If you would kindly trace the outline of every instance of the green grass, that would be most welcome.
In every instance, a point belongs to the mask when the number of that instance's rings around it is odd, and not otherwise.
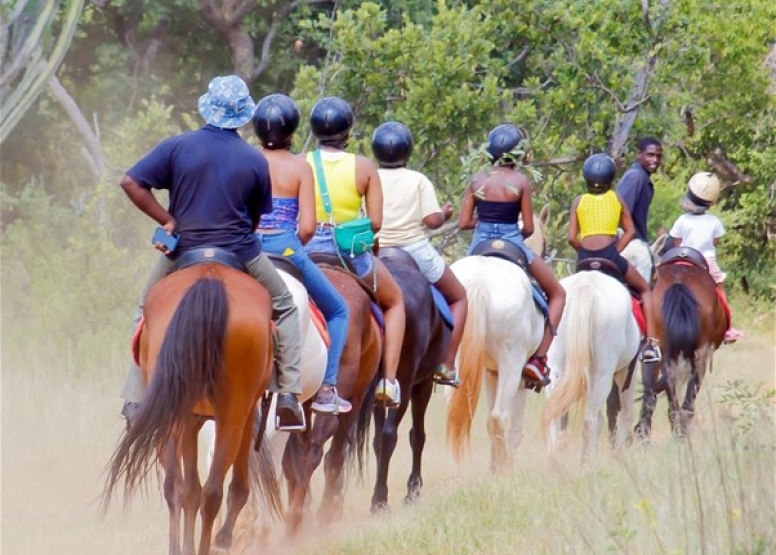
[[[669,437],[665,399],[661,397],[656,414],[654,440],[648,448],[635,447],[615,456],[602,443],[596,461],[580,469],[578,444],[573,441],[554,459],[548,458],[538,424],[545,396],[531,394],[526,416],[525,439],[515,454],[514,470],[500,477],[489,474],[489,444],[482,407],[475,418],[470,456],[456,469],[444,441],[444,404],[440,389],[433,397],[428,416],[428,439],[424,456],[424,487],[419,504],[405,508],[402,503],[411,462],[407,422],[403,422],[389,478],[391,514],[375,518],[368,513],[374,477],[374,457],[370,455],[364,482],[351,478],[346,490],[344,519],[325,531],[310,523],[298,543],[283,543],[283,528],[277,524],[266,550],[247,551],[307,555],[352,554],[364,555],[521,554],[710,554],[763,555],[776,552],[774,469],[776,465],[776,430],[774,426],[774,319],[759,306],[737,307],[737,326],[751,334],[747,340],[721,348],[699,397],[691,442],[676,442]],[[4,327],[2,351],[2,548],[3,555],[131,555],[166,552],[168,517],[161,493],[152,479],[145,498],[137,497],[125,512],[119,499],[103,519],[96,504],[102,485],[102,473],[122,428],[118,395],[127,367],[126,329],[122,326],[90,352],[65,352],[56,357],[45,349],[29,350],[37,338],[33,329],[21,344],[11,343]],[[315,511],[323,483],[320,468],[312,485]]]

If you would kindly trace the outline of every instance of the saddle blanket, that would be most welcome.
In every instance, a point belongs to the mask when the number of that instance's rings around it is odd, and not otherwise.
[[[633,315],[636,320],[639,329],[642,336],[646,336],[646,325],[643,310],[641,304],[637,296],[631,296],[632,304],[632,311]]]
[[[449,329],[453,329],[454,325],[453,316],[448,304],[440,291],[432,285],[430,285],[433,299],[438,312]]]

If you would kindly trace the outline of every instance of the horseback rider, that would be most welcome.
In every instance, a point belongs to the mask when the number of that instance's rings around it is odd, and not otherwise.
[[[342,257],[347,257],[358,276],[370,285],[383,312],[385,323],[383,361],[385,376],[378,383],[374,399],[391,407],[399,406],[401,400],[399,384],[396,377],[405,328],[405,311],[401,290],[387,269],[371,250],[358,253],[341,249],[335,239],[335,227],[358,219],[364,205],[367,218],[371,218],[371,229],[376,233],[382,228],[383,196],[379,175],[373,162],[364,156],[345,152],[354,118],[350,104],[338,97],[323,97],[315,104],[310,115],[310,128],[318,144],[318,149],[307,154],[306,159],[314,172],[317,227],[314,236],[306,246],[307,251],[337,253]]]
[[[372,151],[380,166],[378,171],[384,194],[383,213],[383,224],[379,234],[380,247],[398,247],[410,254],[428,281],[436,286],[445,298],[453,315],[454,325],[446,358],[436,371],[434,379],[437,383],[459,387],[455,359],[464,329],[468,307],[465,289],[430,242],[426,230],[440,228],[453,214],[453,207],[448,202],[440,208],[433,185],[425,175],[405,167],[413,149],[412,135],[404,124],[397,122],[385,122],[375,130],[372,140]]]
[[[350,412],[352,404],[339,397],[336,387],[340,361],[347,338],[349,312],[346,302],[320,269],[310,258],[303,245],[311,239],[315,231],[315,202],[313,172],[305,160],[290,151],[293,138],[299,122],[299,109],[291,98],[282,94],[271,94],[258,101],[252,120],[254,130],[262,145],[262,151],[268,162],[271,180],[273,212],[262,215],[256,231],[261,240],[264,251],[276,254],[290,261],[300,272],[302,282],[312,298],[325,317],[331,339],[323,382],[312,404],[312,409],[317,412],[333,414]]]
[[[302,409],[297,396],[301,393],[298,313],[291,294],[263,250],[254,229],[261,215],[272,211],[270,175],[265,157],[241,138],[236,130],[250,121],[255,107],[247,86],[241,78],[230,75],[212,79],[207,92],[199,98],[198,109],[207,124],[198,130],[176,136],[161,142],[126,172],[120,186],[139,209],[162,226],[168,235],[177,234],[180,239],[176,249],[171,251],[159,242],[154,246],[163,253],[152,270],[135,313],[133,331],[141,319],[144,299],[151,287],[173,269],[175,261],[182,253],[201,247],[220,248],[231,252],[244,263],[250,275],[265,287],[271,296],[273,316],[277,329],[277,414],[284,427],[302,428],[304,423]],[[121,413],[129,426],[143,399],[145,380],[139,367],[132,363],[121,396],[126,400]],[[151,189],[169,190],[170,209],[162,208]]]
[[[531,183],[528,178],[519,168],[524,156],[513,153],[524,141],[523,133],[515,126],[510,124],[501,124],[491,130],[487,139],[487,152],[493,167],[475,175],[465,189],[459,217],[459,230],[475,229],[468,255],[480,244],[491,239],[502,239],[519,247],[526,256],[528,272],[539,284],[547,296],[549,325],[545,327],[543,337],[536,351],[528,360],[523,369],[524,376],[533,383],[545,385],[549,382],[549,369],[547,365],[547,352],[561,319],[565,302],[565,292],[549,266],[523,242],[534,233]],[[522,214],[522,229],[518,224],[518,219]]]
[[[625,172],[619,182],[616,192],[631,215],[634,226],[634,238],[624,249],[622,253],[624,258],[632,263],[644,259],[651,260],[651,255],[647,225],[649,211],[654,195],[654,186],[650,178],[661,166],[663,153],[662,144],[657,138],[648,136],[640,138],[637,142],[636,153],[636,160]],[[648,282],[651,276],[642,275]]]
[[[647,332],[647,338],[641,352],[642,362],[655,363],[662,359],[655,335],[653,309],[649,285],[630,263],[620,254],[633,238],[636,232],[630,212],[616,192],[611,189],[616,171],[615,161],[606,154],[600,153],[588,157],[583,166],[583,174],[588,192],[575,198],[571,206],[568,239],[569,244],[577,251],[578,262],[588,258],[603,258],[615,264],[629,286],[638,293],[642,304]],[[624,230],[618,239],[618,227]]]
[[[706,260],[710,274],[717,286],[722,296],[724,297],[723,283],[728,275],[720,269],[716,255],[716,248],[725,232],[724,226],[717,216],[708,213],[709,208],[718,200],[721,188],[718,178],[711,172],[700,172],[692,176],[687,185],[687,192],[681,200],[681,208],[685,213],[678,218],[671,228],[669,233],[675,247],[685,246],[690,247],[700,252]],[[745,333],[730,326],[725,335],[725,341],[729,343],[745,337]],[[728,304],[725,296],[724,303]]]

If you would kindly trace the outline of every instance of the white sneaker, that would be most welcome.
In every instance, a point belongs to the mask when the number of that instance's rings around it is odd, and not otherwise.
[[[375,396],[375,402],[379,404],[383,404],[390,408],[398,407],[401,401],[400,387],[398,380],[390,381],[384,378],[380,380],[377,386]]]

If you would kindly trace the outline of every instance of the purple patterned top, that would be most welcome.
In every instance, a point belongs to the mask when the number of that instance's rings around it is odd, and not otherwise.
[[[273,209],[271,213],[263,214],[260,219],[258,227],[266,229],[276,229],[287,230],[297,232],[297,223],[299,208],[298,198],[292,198],[272,197],[272,203]]]

